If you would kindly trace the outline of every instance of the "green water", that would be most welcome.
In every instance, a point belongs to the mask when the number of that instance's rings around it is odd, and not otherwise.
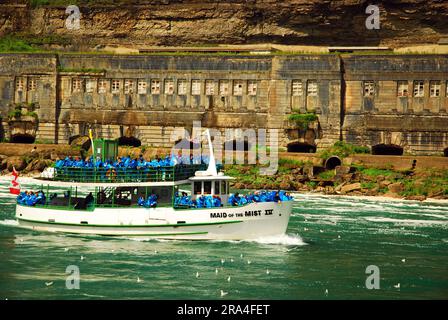
[[[448,299],[448,204],[378,201],[343,197],[297,195],[287,235],[251,241],[231,242],[158,241],[76,236],[35,232],[19,228],[14,220],[15,198],[8,193],[6,180],[1,180],[0,195],[0,299],[220,299],[220,289],[228,293],[224,299]],[[67,265],[78,265],[81,277],[79,290],[65,289]],[[377,265],[380,271],[380,290],[366,290],[366,267],[370,265]],[[144,281],[137,283],[137,276]],[[51,287],[44,284],[51,281]]]

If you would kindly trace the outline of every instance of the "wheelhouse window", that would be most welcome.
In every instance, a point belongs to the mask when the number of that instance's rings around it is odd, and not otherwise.
[[[214,193],[216,194],[220,194],[220,186],[221,182],[219,181],[215,181],[215,186]]]
[[[202,183],[199,181],[195,181],[193,186],[194,190],[193,189],[194,194],[201,194],[202,192]]]
[[[441,85],[440,81],[431,81],[430,84],[430,97],[440,97]]]
[[[424,81],[415,81],[414,84],[414,97],[423,97],[424,95]]]
[[[400,97],[407,97],[408,95],[408,82],[406,81],[398,81],[397,90],[397,96]]]
[[[211,194],[212,185],[212,181],[204,181],[204,194]]]

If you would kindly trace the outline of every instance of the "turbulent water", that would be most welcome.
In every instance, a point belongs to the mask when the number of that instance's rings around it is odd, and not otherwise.
[[[286,235],[259,239],[252,241],[220,241],[210,242],[188,241],[169,241],[122,239],[93,236],[78,236],[35,232],[19,228],[14,220],[15,198],[8,194],[8,180],[2,178],[0,188],[0,299],[220,299],[221,290],[228,292],[224,299],[448,299],[448,204],[392,201],[310,195],[296,195],[293,212]],[[66,288],[66,267],[74,264],[80,269],[80,290]],[[366,268],[370,265],[378,266],[380,272],[379,289],[366,289]]]

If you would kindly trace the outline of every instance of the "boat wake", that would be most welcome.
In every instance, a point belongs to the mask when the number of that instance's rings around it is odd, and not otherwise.
[[[291,245],[298,246],[307,245],[299,235],[295,234],[281,234],[283,235],[261,237],[256,239],[250,240],[245,240],[249,242],[254,242],[262,244],[286,245]]]
[[[19,226],[19,224],[17,220],[8,219],[6,220],[0,220],[0,225],[15,226]]]

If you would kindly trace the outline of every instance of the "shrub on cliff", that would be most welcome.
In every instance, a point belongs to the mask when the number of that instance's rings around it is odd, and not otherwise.
[[[324,159],[326,159],[330,157],[331,156],[337,156],[341,158],[344,158],[352,154],[366,154],[370,153],[370,149],[368,147],[362,146],[358,146],[342,141],[337,141],[333,146],[321,152],[320,153],[320,157]]]
[[[0,39],[0,52],[28,52],[35,51],[35,47],[34,49],[27,41],[10,36],[6,36],[1,38]]]
[[[288,116],[288,120],[295,123],[298,127],[304,130],[307,129],[310,123],[315,121],[318,120],[318,116],[316,114],[312,113],[308,113],[302,114],[296,113]]]

